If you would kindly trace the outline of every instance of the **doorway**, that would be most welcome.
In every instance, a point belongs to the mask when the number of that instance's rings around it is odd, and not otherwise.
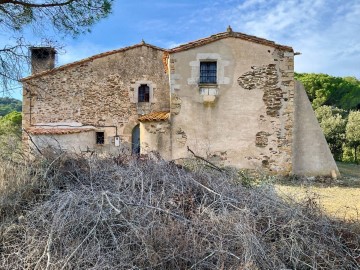
[[[135,126],[132,131],[132,153],[135,154],[139,155],[140,153],[140,128],[139,124]]]

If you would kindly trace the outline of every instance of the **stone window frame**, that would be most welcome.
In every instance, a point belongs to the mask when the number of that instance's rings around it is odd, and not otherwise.
[[[133,98],[132,102],[135,103],[155,103],[154,93],[154,89],[156,89],[156,83],[155,85],[152,81],[144,80],[139,80],[132,84],[131,85],[131,90],[133,90]],[[149,88],[149,101],[147,102],[139,102],[139,93],[138,91],[140,86],[146,84]]]
[[[213,85],[226,85],[230,84],[230,78],[225,76],[225,67],[229,66],[231,62],[227,60],[223,60],[220,54],[216,53],[197,53],[196,56],[196,60],[190,62],[189,64],[191,68],[191,77],[187,79],[188,85],[202,85],[198,82],[200,82],[200,62],[207,62],[205,61],[213,62],[217,62],[217,83],[215,84],[210,84]]]

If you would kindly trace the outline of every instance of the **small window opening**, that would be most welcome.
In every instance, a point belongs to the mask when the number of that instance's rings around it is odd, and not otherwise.
[[[150,90],[149,86],[145,84],[141,84],[139,88],[138,89],[138,102],[149,102],[150,98]]]
[[[100,144],[100,145],[104,144],[104,138],[105,140],[104,132],[96,132],[96,144]]]
[[[217,82],[217,62],[212,62],[206,61],[204,62],[200,62],[200,78],[199,83],[212,84],[216,84]]]

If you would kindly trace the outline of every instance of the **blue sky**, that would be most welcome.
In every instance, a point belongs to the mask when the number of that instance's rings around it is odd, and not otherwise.
[[[326,73],[336,76],[355,76],[360,79],[360,0],[209,0],[115,0],[113,12],[107,19],[103,20],[93,27],[92,32],[74,39],[67,38],[59,41],[66,46],[64,50],[59,52],[57,64],[60,65],[81,59],[98,53],[131,45],[138,43],[143,39],[148,43],[164,48],[168,48],[220,32],[224,32],[227,26],[231,25],[233,30],[269,39],[284,45],[289,45],[303,54],[295,58],[295,72],[307,72]],[[19,93],[15,93],[14,97],[20,97]],[[36,42],[36,36],[32,39]]]

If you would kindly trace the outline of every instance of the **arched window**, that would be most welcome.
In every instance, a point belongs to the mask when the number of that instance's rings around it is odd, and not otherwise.
[[[150,87],[146,84],[141,84],[138,89],[138,102],[149,102],[150,100]]]

